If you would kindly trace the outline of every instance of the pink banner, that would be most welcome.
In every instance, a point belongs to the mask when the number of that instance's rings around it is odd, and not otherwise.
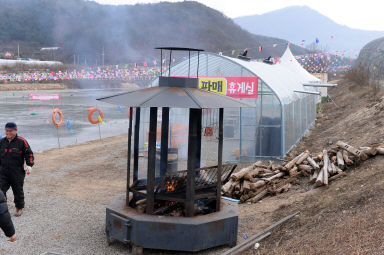
[[[59,93],[51,94],[37,94],[29,93],[28,96],[28,100],[38,100],[42,101],[49,100],[60,100],[60,95]]]
[[[258,96],[258,77],[224,77],[227,81],[227,91],[226,95],[235,98],[257,98]]]

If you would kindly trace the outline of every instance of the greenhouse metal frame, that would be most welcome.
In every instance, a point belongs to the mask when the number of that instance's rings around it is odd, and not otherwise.
[[[224,161],[250,162],[260,158],[277,158],[284,157],[302,138],[314,124],[316,119],[316,104],[319,97],[313,88],[303,86],[304,83],[320,83],[319,79],[308,73],[296,60],[288,47],[283,56],[274,64],[242,60],[208,52],[202,52],[193,56],[189,60],[185,60],[172,66],[170,70],[167,70],[163,73],[172,76],[187,76],[198,73],[199,78],[236,77],[258,77],[258,94],[256,99],[243,98],[248,102],[255,104],[257,108],[241,109],[226,109],[224,113]],[[218,113],[213,110],[206,110],[203,119],[203,130],[208,127],[215,127],[218,119]],[[179,111],[171,114],[171,118],[185,114]],[[149,86],[157,86],[159,79],[155,79]]]

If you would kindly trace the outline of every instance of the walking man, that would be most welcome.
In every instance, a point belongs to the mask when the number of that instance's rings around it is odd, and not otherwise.
[[[24,206],[24,193],[23,189],[25,174],[30,174],[32,167],[34,164],[34,158],[33,153],[27,141],[23,138],[17,135],[17,125],[13,122],[8,122],[5,126],[5,130],[6,136],[0,140],[0,188],[5,195],[9,188],[11,187],[14,195],[14,201],[16,209],[15,216],[21,216]],[[26,167],[24,170],[24,162],[26,162]]]

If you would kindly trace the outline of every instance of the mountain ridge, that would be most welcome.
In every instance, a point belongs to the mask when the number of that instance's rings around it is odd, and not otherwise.
[[[358,52],[365,44],[374,39],[384,36],[384,31],[375,31],[356,29],[350,28],[344,25],[339,24],[319,12],[305,5],[303,6],[293,6],[258,15],[250,15],[232,19],[239,25],[252,33],[256,32],[268,36],[274,36],[278,35],[279,37],[299,45],[305,40],[304,46],[308,46],[318,38],[319,42],[318,45],[320,49],[328,51],[348,51],[350,56],[356,56]]]
[[[0,50],[11,49],[15,52],[19,43],[23,49],[31,48],[35,53],[39,47],[56,46],[61,47],[63,52],[62,60],[68,63],[77,59],[91,63],[101,63],[103,55],[106,63],[122,63],[130,61],[150,61],[158,58],[159,53],[152,48],[160,46],[177,46],[199,48],[214,52],[222,52],[226,55],[231,55],[235,49],[235,57],[242,49],[249,48],[248,55],[254,58],[262,58],[270,56],[278,57],[282,55],[288,42],[281,39],[252,34],[240,27],[222,13],[200,3],[192,1],[177,2],[173,3],[165,2],[150,4],[122,5],[123,6],[103,5],[90,1],[74,0],[0,0]],[[303,54],[306,50],[296,46],[291,46],[292,51],[296,54]],[[267,47],[276,43],[276,47]],[[258,47],[263,46],[262,52]]]

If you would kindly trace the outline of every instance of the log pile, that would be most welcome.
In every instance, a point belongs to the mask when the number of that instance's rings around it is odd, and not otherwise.
[[[222,195],[238,199],[243,203],[254,203],[268,195],[276,195],[286,191],[290,188],[292,183],[303,177],[307,177],[309,182],[315,188],[322,186],[326,186],[332,181],[347,174],[344,172],[351,167],[376,155],[384,155],[384,144],[375,144],[370,146],[355,148],[339,140],[335,146],[316,154],[312,154],[308,151],[305,151],[293,158],[286,158],[283,163],[279,164],[271,161],[267,162],[259,161],[231,175],[230,179],[226,184],[222,186]]]

